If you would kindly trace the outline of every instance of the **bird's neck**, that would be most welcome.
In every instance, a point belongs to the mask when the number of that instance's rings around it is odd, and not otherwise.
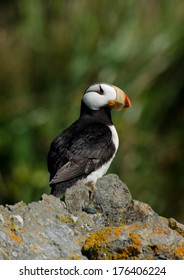
[[[91,116],[92,117],[98,122],[108,125],[112,125],[111,112],[111,111],[108,107],[104,107],[98,110],[93,110],[87,107],[83,101],[82,100],[81,105],[80,118],[87,116]]]

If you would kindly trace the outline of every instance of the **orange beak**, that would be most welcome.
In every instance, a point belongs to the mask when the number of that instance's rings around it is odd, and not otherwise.
[[[131,107],[131,103],[129,98],[122,90],[115,86],[114,87],[114,88],[116,92],[116,98],[115,100],[111,100],[107,103],[112,107],[112,109],[117,111],[128,108],[129,107]]]
[[[125,101],[124,105],[122,109],[124,109],[130,107],[131,107],[131,103],[129,98],[125,93]]]

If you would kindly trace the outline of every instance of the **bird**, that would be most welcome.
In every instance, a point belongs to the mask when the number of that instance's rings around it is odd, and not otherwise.
[[[97,180],[103,176],[107,171],[115,156],[119,146],[119,138],[115,127],[113,124],[111,114],[111,110],[119,111],[126,108],[130,107],[131,103],[129,97],[120,88],[107,83],[101,82],[90,85],[84,92],[81,102],[81,106],[79,118],[72,124],[57,136],[51,143],[47,159],[48,170],[50,174],[50,180],[49,184],[51,188],[51,194],[58,197],[65,193],[66,189],[72,187],[76,182],[81,181],[93,191],[95,187]]]

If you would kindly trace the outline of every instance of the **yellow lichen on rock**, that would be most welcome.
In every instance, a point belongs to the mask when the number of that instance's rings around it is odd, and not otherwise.
[[[112,257],[108,249],[109,245],[108,245],[111,240],[115,240],[120,237],[122,228],[120,227],[104,227],[99,231],[95,233],[92,233],[88,239],[86,241],[83,247],[83,252],[90,252],[91,248],[93,252],[93,259],[104,259],[109,260],[107,259],[112,259]]]
[[[23,243],[22,239],[20,237],[9,231],[6,232],[9,237],[15,242],[19,244]]]
[[[106,227],[95,233],[91,234],[92,235],[88,238],[83,247],[83,252],[87,252],[87,254],[88,254],[92,253],[93,259],[111,259],[115,260],[122,259],[136,259],[140,253],[141,249],[140,245],[142,241],[141,237],[136,232],[132,231],[125,226],[126,227]],[[127,236],[129,245],[122,249],[115,248],[112,253],[111,247],[113,242],[119,242],[119,238],[121,237],[121,232],[123,231]]]
[[[177,249],[176,249],[174,253],[175,253],[176,256],[178,256],[178,259],[184,259],[184,243],[183,245],[179,245]]]

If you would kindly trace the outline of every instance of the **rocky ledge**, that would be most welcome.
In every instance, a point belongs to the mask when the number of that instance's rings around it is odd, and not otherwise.
[[[94,194],[93,207],[97,212],[94,214],[88,214],[82,210],[88,206],[88,191],[84,185],[79,183],[67,190],[63,201],[50,195],[43,195],[41,200],[37,202],[33,202],[27,205],[22,201],[14,205],[0,206],[0,259],[90,259],[94,260],[137,259],[141,260],[144,259],[154,260],[159,259],[184,259],[184,226],[172,218],[165,218],[160,216],[152,210],[150,206],[142,202],[136,201],[132,199],[130,192],[126,185],[120,181],[116,175],[107,175],[99,180]]]

